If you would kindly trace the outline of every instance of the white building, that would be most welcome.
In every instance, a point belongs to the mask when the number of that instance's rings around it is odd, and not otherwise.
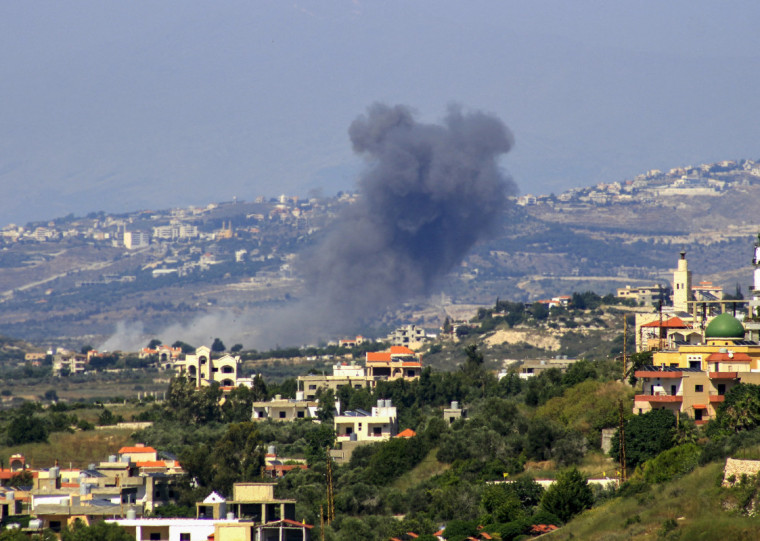
[[[125,231],[123,238],[124,246],[128,249],[136,249],[146,247],[150,244],[150,234],[146,232],[136,231],[135,232]]]
[[[354,441],[371,442],[388,440],[398,433],[398,427],[397,408],[391,405],[391,400],[384,400],[380,399],[370,413],[360,409],[345,412],[334,418],[334,426],[337,442]]]

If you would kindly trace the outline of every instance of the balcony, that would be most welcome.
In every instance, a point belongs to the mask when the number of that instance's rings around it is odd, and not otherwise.
[[[709,397],[709,402],[712,403],[721,403],[725,401],[725,395],[711,394]]]
[[[681,403],[683,400],[683,396],[679,395],[657,394],[637,394],[634,398],[635,402],[638,401],[640,402],[643,401],[655,403]]]
[[[709,379],[737,379],[739,373],[735,372],[714,372],[710,371],[709,374]]]

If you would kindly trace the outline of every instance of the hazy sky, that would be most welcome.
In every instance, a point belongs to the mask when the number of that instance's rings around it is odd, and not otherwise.
[[[523,192],[546,193],[601,181],[626,179],[646,170],[727,159],[760,158],[760,2],[679,0],[626,2],[588,1],[303,1],[51,1],[3,0],[0,13],[0,225],[103,210],[116,212],[145,208],[161,208],[284,193],[305,195],[310,189],[322,188],[325,194],[351,188],[363,162],[353,154],[346,129],[373,101],[408,105],[417,111],[420,122],[439,121],[451,102],[498,115],[514,133],[516,145],[502,162]]]

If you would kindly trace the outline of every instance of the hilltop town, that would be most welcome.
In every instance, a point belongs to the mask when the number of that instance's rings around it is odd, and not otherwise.
[[[119,321],[139,321],[149,331],[170,322],[185,322],[205,314],[292,301],[303,294],[297,258],[304,249],[314,245],[337,214],[360,195],[344,194],[332,198],[258,197],[253,202],[233,201],[193,208],[106,215],[101,212],[82,217],[67,216],[42,223],[3,226],[0,237],[0,332],[10,336],[39,340],[75,338],[74,342],[99,342],[114,332]],[[571,290],[612,292],[617,287],[666,280],[674,251],[685,247],[706,278],[727,287],[747,284],[747,262],[738,255],[755,232],[751,209],[760,196],[760,165],[748,160],[648,172],[633,179],[546,196],[520,195],[491,240],[478,245],[432,298],[409,299],[410,305],[385,318],[379,333],[408,320],[432,326],[461,306],[484,304],[508,290],[512,298],[529,301]]]

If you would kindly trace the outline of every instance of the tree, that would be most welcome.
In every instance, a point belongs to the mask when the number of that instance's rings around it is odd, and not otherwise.
[[[319,403],[319,408],[317,412],[317,417],[321,422],[325,423],[327,422],[332,423],[335,413],[335,397],[332,389],[319,389],[316,396]]]
[[[211,347],[211,351],[218,353],[222,352],[226,350],[226,348],[224,344],[220,338],[215,338]]]
[[[25,415],[22,412],[13,418],[8,427],[7,432],[8,443],[11,445],[17,445],[25,443],[43,442],[47,442],[48,436],[48,430],[45,420],[37,416]]]
[[[243,345],[239,343],[235,343],[230,349],[230,352],[233,353],[237,353],[243,350]]]
[[[573,468],[559,474],[555,482],[545,492],[541,502],[541,508],[555,515],[561,520],[566,522],[577,514],[592,506],[594,499],[592,491],[588,484],[586,479],[577,469]]]
[[[182,352],[186,354],[190,353],[194,353],[196,349],[195,347],[187,343],[177,340],[179,341],[175,341],[172,345],[173,348],[177,348],[177,347],[181,348]]]
[[[447,316],[444,321],[443,325],[443,329],[442,329],[444,334],[451,334],[452,330],[452,326],[449,317]]]
[[[740,383],[729,390],[726,395],[725,400],[718,410],[716,417],[717,423],[724,428],[734,432],[738,432],[744,430],[752,430],[760,425],[760,385],[746,384]]]
[[[81,353],[85,356],[88,352],[93,350],[94,349],[93,346],[90,345],[86,345],[81,348]]]
[[[625,446],[626,466],[634,467],[654,457],[673,446],[676,429],[676,418],[670,411],[663,409],[656,409],[643,414],[634,416],[625,423]],[[617,433],[612,441],[611,456],[617,460],[619,459],[619,437]]]
[[[162,340],[155,338],[150,340],[147,346],[148,349],[154,349],[160,345],[162,345]]]

